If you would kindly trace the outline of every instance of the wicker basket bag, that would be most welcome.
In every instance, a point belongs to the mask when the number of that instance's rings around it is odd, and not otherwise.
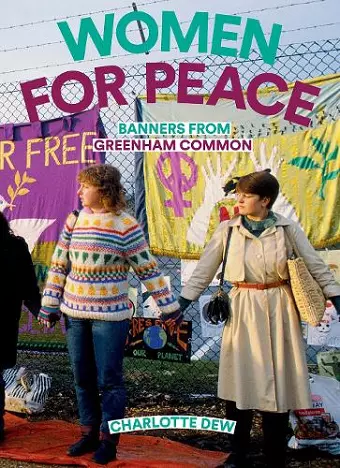
[[[303,259],[299,254],[295,241],[290,235],[287,229],[285,229],[286,236],[291,244],[293,256],[287,260],[290,279],[290,283],[297,309],[300,315],[301,320],[313,326],[317,326],[322,319],[326,308],[326,300],[321,288],[317,282],[312,276],[307,267]]]

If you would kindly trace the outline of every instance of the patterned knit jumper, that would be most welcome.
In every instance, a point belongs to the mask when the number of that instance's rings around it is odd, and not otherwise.
[[[154,258],[150,253],[141,228],[136,220],[124,211],[119,216],[112,213],[93,213],[83,209],[76,221],[74,213],[69,215],[52,258],[52,262],[43,296],[40,315],[48,319],[49,314],[62,312],[74,318],[106,320],[107,321],[119,321],[132,318],[132,310],[129,305],[127,276],[131,266],[139,278],[154,298],[162,313],[170,313],[175,311],[180,307],[173,295],[169,290]]]

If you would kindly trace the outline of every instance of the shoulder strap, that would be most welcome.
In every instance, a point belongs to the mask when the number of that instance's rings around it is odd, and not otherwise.
[[[74,214],[75,218],[74,222],[72,226],[70,226],[72,229],[72,233],[77,222],[79,214],[79,210],[74,210],[73,209],[72,214]]]
[[[74,221],[73,225],[70,226],[72,230],[71,229],[71,234],[70,241],[71,243],[73,231],[78,219],[79,213],[79,211],[77,210],[73,210],[72,213],[74,216]],[[71,267],[71,262],[69,258],[68,263],[67,270],[70,271]],[[68,248],[69,250],[69,245]],[[68,254],[69,256],[69,253]]]
[[[226,247],[225,247],[221,273],[220,280],[219,289],[223,288],[224,275],[226,266],[227,258],[228,253],[231,239],[233,227],[229,227],[227,236]]]
[[[284,234],[285,232],[285,236],[286,242],[288,239],[288,241],[293,252],[293,256],[298,257],[300,256],[295,240],[291,235],[287,226],[283,226]],[[287,244],[287,242],[285,243]]]

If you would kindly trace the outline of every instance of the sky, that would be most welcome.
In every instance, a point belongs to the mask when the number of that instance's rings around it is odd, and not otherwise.
[[[197,48],[193,47],[188,54],[180,54],[175,48],[168,53],[153,51],[149,54],[129,54],[122,50],[114,38],[110,57],[100,58],[95,48],[89,44],[84,62],[74,62],[57,26],[57,20],[65,17],[76,16],[67,19],[72,31],[77,34],[81,17],[91,16],[100,31],[103,26],[105,14],[115,12],[115,25],[123,15],[132,10],[132,2],[124,0],[80,0],[52,2],[44,0],[16,0],[13,8],[14,2],[5,2],[2,6],[2,12],[0,20],[0,83],[22,82],[41,77],[53,77],[65,71],[73,69],[91,71],[97,66],[108,64],[115,64],[122,67],[147,61],[158,61],[197,55]],[[218,0],[205,1],[201,0],[190,1],[178,0],[141,0],[136,2],[138,9],[151,14],[160,26],[162,10],[174,10],[178,18],[183,24],[183,32],[196,11],[207,11],[211,17],[209,33],[211,33],[215,13],[242,16],[241,26],[231,26],[230,30],[238,33],[240,45],[247,17],[259,19],[264,32],[270,32],[273,23],[282,24],[284,32],[281,37],[280,45],[339,38],[340,18],[340,0],[240,0],[233,2]],[[135,24],[131,26],[130,39],[136,41],[140,40]]]

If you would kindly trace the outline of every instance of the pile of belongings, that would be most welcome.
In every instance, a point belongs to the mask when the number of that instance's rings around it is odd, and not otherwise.
[[[42,412],[45,406],[46,402],[51,386],[52,378],[43,373],[33,374],[24,367],[23,367],[4,370],[3,376],[5,383],[5,410],[15,412],[32,414]]]

